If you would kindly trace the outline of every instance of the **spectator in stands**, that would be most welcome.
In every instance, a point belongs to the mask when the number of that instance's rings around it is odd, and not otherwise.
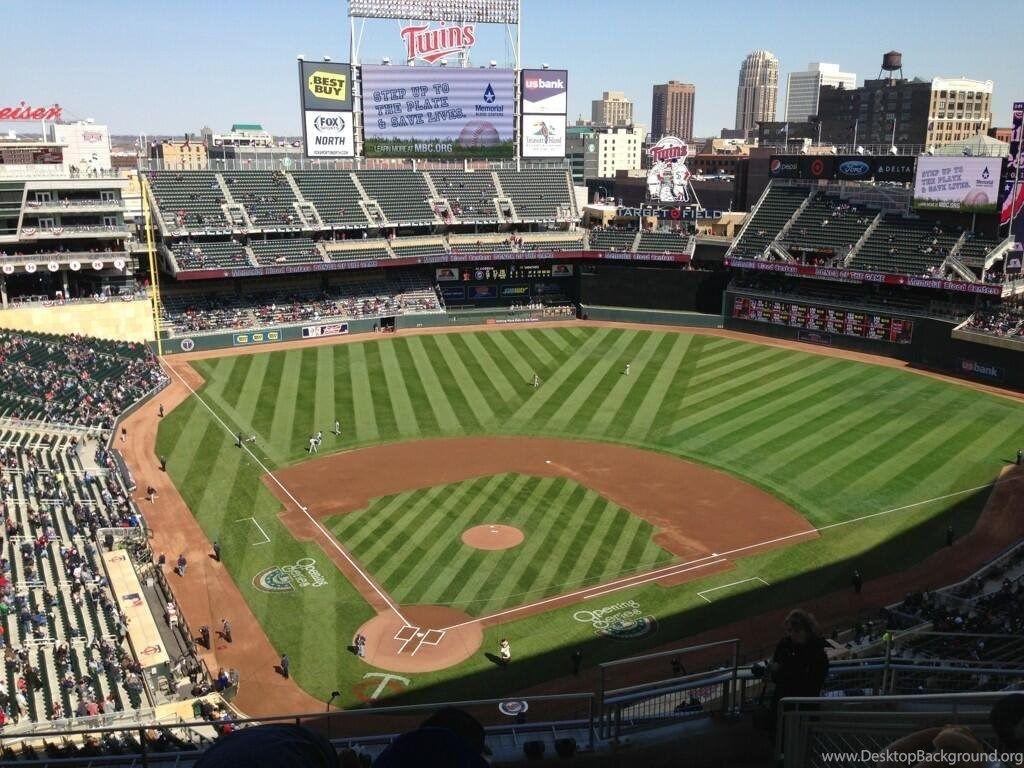
[[[777,710],[778,702],[785,697],[815,697],[820,695],[829,665],[825,649],[825,642],[821,637],[814,617],[806,611],[797,609],[790,612],[785,621],[786,635],[779,641],[773,654],[769,668],[774,685],[773,710]]]
[[[339,764],[338,756],[331,744],[323,735],[302,726],[271,724],[256,726],[230,732],[205,751],[195,763],[195,768],[234,768],[241,765],[250,768],[337,768]]]

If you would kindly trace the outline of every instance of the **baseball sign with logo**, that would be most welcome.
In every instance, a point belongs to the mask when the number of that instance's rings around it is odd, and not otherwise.
[[[326,581],[319,571],[314,558],[301,558],[293,564],[268,568],[256,574],[253,579],[253,586],[262,591],[271,593],[278,592],[288,592],[300,588],[318,588],[326,585]]]
[[[305,112],[306,155],[310,157],[354,157],[353,123],[351,111],[327,111],[311,110]]]
[[[650,635],[657,630],[657,621],[653,616],[645,615],[637,601],[631,600],[591,610],[580,610],[573,614],[574,621],[591,625],[596,635],[618,640],[632,640]]]
[[[690,173],[686,165],[686,159],[689,153],[687,144],[677,137],[667,136],[661,139],[647,151],[652,162],[647,178],[648,193],[650,198],[664,202],[690,202]]]

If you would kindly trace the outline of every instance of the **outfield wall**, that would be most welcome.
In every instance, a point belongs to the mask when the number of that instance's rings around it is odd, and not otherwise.
[[[661,310],[718,313],[721,308],[721,298],[729,279],[729,273],[722,271],[691,270],[674,266],[662,266],[643,264],[620,265],[612,263],[592,262],[580,264],[579,300],[583,304],[610,307],[643,307]]]
[[[910,364],[993,385],[1024,390],[1024,354],[997,346],[972,342],[953,335],[957,322],[896,312],[880,313],[877,308],[859,308],[846,305],[812,302],[816,307],[843,312],[855,311],[868,315],[884,314],[889,318],[912,324],[913,328],[909,338],[902,341],[883,341],[818,330],[809,331],[780,324],[742,319],[733,316],[735,300],[748,294],[726,292],[723,302],[723,327],[764,336],[801,341],[811,345],[830,346],[900,359]],[[794,303],[808,304],[807,299],[792,297]],[[780,294],[779,301],[789,301],[788,297]]]
[[[722,328],[722,317],[718,314],[661,310],[636,307],[614,307],[582,304],[581,309],[581,316],[585,319],[596,321],[606,321],[666,325],[684,327]]]

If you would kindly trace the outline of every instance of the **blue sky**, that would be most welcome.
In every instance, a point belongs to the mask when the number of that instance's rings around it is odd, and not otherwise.
[[[835,62],[862,78],[876,76],[882,52],[895,48],[903,52],[907,76],[960,76],[995,80],[994,122],[1007,125],[1011,100],[1024,98],[1024,69],[1019,6],[932,0],[928,2],[802,0],[696,3],[655,0],[523,0],[523,63],[569,69],[569,117],[589,116],[590,102],[604,90],[623,90],[635,103],[638,120],[649,124],[651,84],[674,78],[697,85],[695,127],[697,135],[710,135],[733,125],[736,81],[740,62],[751,49],[767,48],[780,58],[783,92],[785,74],[819,60]],[[7,7],[4,42],[0,49],[0,105],[61,103],[68,117],[92,117],[119,133],[185,133],[206,124],[221,131],[234,122],[260,122],[275,133],[298,134],[296,54],[347,61],[349,38],[346,0],[148,0],[142,3],[117,0],[36,0]],[[396,62],[403,57],[397,22],[378,21],[365,25],[362,61],[369,63],[389,54]],[[509,61],[503,28],[481,28],[473,62]]]

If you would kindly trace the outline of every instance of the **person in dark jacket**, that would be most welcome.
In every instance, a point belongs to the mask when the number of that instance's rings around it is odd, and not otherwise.
[[[815,697],[820,695],[829,666],[829,662],[825,650],[825,642],[820,635],[814,617],[806,611],[797,609],[790,612],[785,623],[787,634],[777,644],[770,667],[774,684],[773,710],[777,711],[779,700],[788,697]]]

